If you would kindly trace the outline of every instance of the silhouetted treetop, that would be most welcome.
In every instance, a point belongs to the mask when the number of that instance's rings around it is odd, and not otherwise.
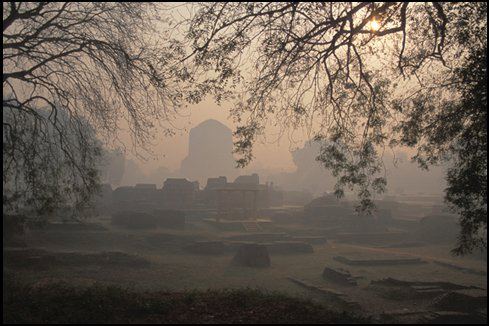
[[[62,204],[64,198],[69,203],[82,205],[87,202],[98,182],[96,163],[100,154],[101,139],[111,144],[117,144],[117,132],[123,123],[128,125],[135,149],[143,147],[153,138],[152,129],[159,124],[170,134],[172,128],[167,124],[180,106],[184,97],[179,83],[185,79],[175,67],[183,53],[177,41],[162,42],[167,35],[164,27],[156,31],[155,24],[159,19],[158,5],[144,3],[68,2],[10,2],[3,5],[3,66],[4,186],[10,189],[4,193],[4,210],[7,203],[11,209],[16,202],[23,207],[37,208],[38,213]],[[31,146],[38,146],[38,152]]]
[[[252,149],[257,137],[270,124],[292,130],[305,126],[323,145],[318,158],[338,179],[336,194],[342,197],[345,187],[356,190],[360,200],[359,209],[372,209],[372,194],[383,192],[387,186],[381,156],[387,146],[405,145],[417,149],[414,159],[423,167],[449,161],[447,200],[461,215],[463,231],[458,248],[460,253],[485,244],[487,195],[482,185],[488,176],[482,169],[488,164],[481,146],[487,144],[486,113],[485,63],[487,44],[487,7],[486,3],[408,2],[291,2],[231,3],[215,2],[196,5],[196,12],[189,21],[188,39],[192,48],[187,60],[212,73],[209,83],[226,84],[236,91],[236,102],[232,114],[240,125],[236,130],[235,152],[241,155],[237,164],[246,166],[253,157]],[[460,167],[467,165],[475,168],[463,170],[470,175],[462,178]],[[471,195],[464,196],[458,187],[471,188]],[[475,145],[478,149],[470,155],[461,154],[470,151]]]

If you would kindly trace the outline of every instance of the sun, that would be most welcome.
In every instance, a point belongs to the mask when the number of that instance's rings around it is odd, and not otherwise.
[[[374,18],[372,18],[372,19],[369,23],[370,30],[374,32],[378,31],[379,30],[381,26],[379,21]]]

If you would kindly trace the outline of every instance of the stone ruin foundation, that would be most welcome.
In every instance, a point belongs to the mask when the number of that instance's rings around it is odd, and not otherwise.
[[[324,279],[343,285],[354,286],[358,285],[357,284],[356,280],[351,275],[348,271],[341,271],[326,267],[325,267],[322,275]]]
[[[232,261],[232,265],[238,266],[255,267],[270,267],[270,259],[266,245],[256,244],[242,244],[239,248]]]
[[[385,259],[368,259],[364,260],[356,259],[351,259],[346,257],[340,256],[336,256],[332,258],[337,261],[348,265],[371,266],[397,265],[423,264],[428,263],[418,258],[407,258]]]

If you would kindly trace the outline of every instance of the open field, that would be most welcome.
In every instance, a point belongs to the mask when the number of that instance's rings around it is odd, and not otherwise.
[[[89,287],[76,287],[61,283],[38,287],[29,287],[11,284],[7,293],[15,293],[15,297],[7,295],[4,301],[4,321],[15,323],[170,323],[276,323],[284,324],[309,323],[365,323],[371,320],[350,314],[338,313],[311,301],[294,298],[279,293],[265,292],[250,289],[238,290],[175,292],[136,292],[113,286],[93,285]]]
[[[31,231],[25,236],[26,248],[4,248],[4,274],[21,282],[39,286],[61,281],[73,285],[89,286],[98,283],[126,288],[141,293],[145,291],[171,291],[217,290],[250,288],[265,291],[278,291],[289,296],[313,301],[326,306],[333,311],[347,311],[388,321],[399,316],[401,322],[413,314],[436,310],[432,306],[436,296],[413,296],[398,289],[381,291],[370,283],[387,277],[408,281],[448,282],[473,288],[457,291],[464,294],[477,297],[487,296],[486,262],[480,259],[452,257],[449,253],[450,245],[439,245],[393,248],[342,243],[330,240],[325,244],[313,244],[314,253],[270,254],[271,264],[270,268],[255,268],[234,266],[230,263],[235,253],[229,252],[214,255],[192,254],[184,250],[185,246],[195,241],[224,239],[238,233],[217,231],[197,223],[182,230],[157,229],[150,231],[117,229],[102,218],[100,222],[107,230],[79,231],[41,230]],[[333,258],[338,256],[360,259],[420,258],[425,264],[376,266],[348,265]],[[345,286],[323,278],[321,273],[325,267],[347,271],[357,280],[358,286]],[[480,275],[468,273],[432,262],[439,261],[480,271]],[[314,291],[293,282],[289,278],[301,280],[315,287],[326,289],[326,292]],[[295,230],[294,226],[289,226],[274,231]],[[484,317],[487,310],[481,312]]]

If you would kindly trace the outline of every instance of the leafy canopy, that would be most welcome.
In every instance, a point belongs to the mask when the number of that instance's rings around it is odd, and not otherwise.
[[[336,195],[343,196],[346,187],[357,192],[360,202],[358,209],[370,211],[373,207],[372,198],[374,194],[384,192],[387,184],[381,158],[384,150],[398,146],[410,146],[418,152],[413,158],[423,168],[442,163],[448,164],[446,200],[461,217],[462,232],[455,253],[463,253],[486,247],[487,211],[486,98],[487,4],[481,3],[339,2],[304,3],[298,2],[223,3],[202,3],[188,22],[189,30],[187,36],[193,50],[186,59],[210,73],[207,83],[227,86],[235,90],[235,107],[232,113],[239,126],[236,130],[235,152],[240,155],[237,163],[243,167],[253,158],[252,149],[257,138],[267,125],[273,124],[291,130],[306,126],[323,146],[317,158],[337,176]]]

